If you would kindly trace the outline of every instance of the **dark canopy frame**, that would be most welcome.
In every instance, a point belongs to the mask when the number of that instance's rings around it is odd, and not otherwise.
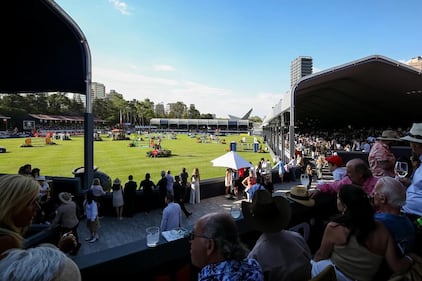
[[[381,55],[373,55],[336,67],[304,77],[292,88],[291,95],[290,116],[290,147],[294,148],[294,137],[295,127],[313,129],[363,128],[378,127],[386,128],[391,127],[410,126],[415,122],[422,122],[422,111],[420,107],[422,103],[422,71]],[[289,149],[292,156],[293,149]]]
[[[86,95],[84,154],[85,173],[84,178],[84,187],[89,187],[93,177],[93,120],[91,94],[91,57],[89,47],[86,39],[79,27],[67,13],[52,0],[17,0],[3,2],[0,15],[2,42],[0,77],[0,93],[26,93],[65,92],[78,93]]]

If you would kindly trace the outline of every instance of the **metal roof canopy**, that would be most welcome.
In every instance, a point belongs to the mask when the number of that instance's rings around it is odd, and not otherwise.
[[[294,141],[295,127],[305,130],[314,130],[350,128],[365,128],[376,127],[381,128],[410,126],[415,122],[422,122],[422,112],[420,108],[422,101],[422,72],[412,67],[380,55],[373,55],[342,65],[304,77],[291,89],[290,122],[289,132],[290,136],[290,156],[294,153]]]
[[[65,92],[85,94],[86,100],[84,154],[84,163],[85,167],[84,186],[90,186],[93,176],[93,122],[91,92],[91,57],[87,40],[77,24],[52,0],[32,0],[20,1],[16,0],[3,2],[0,14],[0,28],[3,40],[0,55],[1,66],[0,71],[0,93],[12,93]]]
[[[383,56],[373,55],[324,71],[302,78],[292,91],[292,107],[295,115],[291,119],[298,128],[316,128],[320,129],[329,128],[333,129],[346,127],[350,124],[352,128],[373,127],[395,127],[410,126],[414,122],[422,122],[422,112],[420,108],[422,101],[422,74],[419,70]]]

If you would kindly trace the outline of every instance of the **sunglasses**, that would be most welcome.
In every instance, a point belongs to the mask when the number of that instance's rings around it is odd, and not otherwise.
[[[188,234],[190,235],[188,236],[190,241],[194,240],[195,238],[196,237],[209,239],[213,239],[212,238],[204,235],[200,235],[196,234],[192,231]]]

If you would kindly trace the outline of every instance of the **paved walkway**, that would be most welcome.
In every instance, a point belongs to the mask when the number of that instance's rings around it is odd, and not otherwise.
[[[85,255],[116,247],[122,245],[139,240],[145,239],[145,229],[150,226],[156,225],[160,225],[161,219],[160,209],[156,209],[148,214],[144,213],[138,213],[130,218],[125,217],[123,220],[119,220],[115,217],[105,217],[100,220],[100,225],[99,233],[100,239],[94,243],[89,243],[84,240],[89,236],[89,232],[86,226],[86,220],[82,220],[78,228],[78,232],[82,245],[77,256]],[[211,212],[222,211],[229,212],[231,205],[235,202],[239,202],[242,200],[229,200],[223,195],[202,200],[199,204],[185,204],[187,210],[193,213],[188,219],[183,214],[182,225],[188,227],[193,226],[198,219],[203,215]],[[294,185],[301,184],[297,180],[296,182],[278,183],[275,184],[275,192],[282,192],[288,190]]]

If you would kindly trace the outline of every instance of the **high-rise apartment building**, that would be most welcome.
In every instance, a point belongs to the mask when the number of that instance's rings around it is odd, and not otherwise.
[[[165,110],[164,105],[163,103],[159,103],[155,105],[155,113],[157,116],[161,116],[164,117],[165,115]]]
[[[302,77],[312,74],[313,70],[313,61],[312,57],[306,56],[300,56],[292,61],[291,64],[290,76],[291,80],[291,87],[297,83]]]
[[[413,58],[407,62],[408,65],[418,69],[421,70],[422,70],[422,56],[418,56]]]
[[[92,95],[93,99],[104,99],[106,96],[106,90],[105,85],[100,83],[94,82],[91,83],[91,87]]]

